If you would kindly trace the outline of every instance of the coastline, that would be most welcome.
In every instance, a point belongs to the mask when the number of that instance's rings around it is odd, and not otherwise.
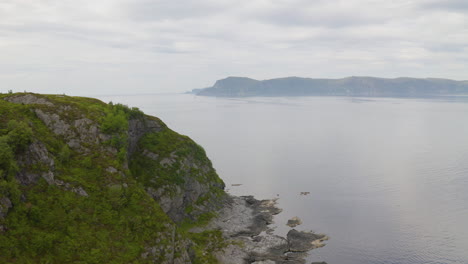
[[[220,263],[231,264],[247,263],[260,264],[271,264],[275,263],[288,264],[304,264],[309,251],[313,249],[322,247],[326,244],[322,242],[329,239],[326,235],[292,229],[288,232],[286,237],[273,234],[273,230],[270,226],[273,222],[273,217],[283,211],[276,206],[276,200],[258,200],[251,196],[236,196],[228,195],[223,207],[217,211],[217,216],[206,226],[202,228],[198,227],[191,230],[191,232],[200,232],[217,229],[222,231],[223,236],[227,244],[223,251],[214,252],[216,257]]]

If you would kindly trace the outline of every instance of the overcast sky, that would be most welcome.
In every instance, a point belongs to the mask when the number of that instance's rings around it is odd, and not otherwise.
[[[84,95],[88,94],[180,92],[212,85],[216,80],[230,76],[243,76],[259,79],[293,76],[325,78],[339,78],[348,76],[409,77],[437,77],[464,80],[468,79],[468,0],[460,0],[232,0],[89,0],[0,0],[0,93],[9,90]]]

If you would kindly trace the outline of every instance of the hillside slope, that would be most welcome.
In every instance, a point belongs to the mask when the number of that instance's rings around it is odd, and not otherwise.
[[[210,263],[215,261],[211,253],[223,244],[219,231],[207,231],[201,234],[191,234],[187,229],[209,220],[225,196],[223,182],[217,175],[203,149],[189,138],[178,134],[171,130],[158,118],[145,115],[136,108],[129,108],[123,105],[106,104],[94,99],[68,96],[21,93],[17,94],[0,95],[0,263]],[[210,237],[212,241],[220,240],[218,246],[209,243],[199,237]]]
[[[118,104],[106,104],[98,100],[89,98],[23,93],[19,94],[0,94],[0,263],[154,263],[159,264],[264,263],[303,264],[309,250],[323,246],[328,236],[291,229],[285,237],[275,235],[269,227],[273,222],[273,216],[281,211],[272,200],[257,200],[250,196],[240,197],[230,196],[224,192],[224,186],[202,148],[190,139],[171,130],[158,118],[146,115],[137,109]]]

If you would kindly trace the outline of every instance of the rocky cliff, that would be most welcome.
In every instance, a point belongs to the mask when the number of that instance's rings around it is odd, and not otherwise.
[[[309,233],[300,233],[306,240],[279,237],[272,234],[259,234],[267,230],[278,210],[268,201],[258,201],[250,197],[241,198],[228,196],[224,191],[224,183],[217,175],[203,149],[189,138],[172,131],[158,118],[143,114],[140,110],[119,104],[106,103],[90,98],[23,93],[19,94],[0,94],[0,263],[235,263],[305,263],[297,254],[318,246],[325,237]],[[305,247],[299,250],[290,246],[305,240]]]
[[[137,109],[121,105],[105,104],[95,99],[61,96],[29,94],[0,95],[0,262],[54,262],[107,263],[111,262],[190,263],[201,258],[191,244],[190,236],[184,233],[177,223],[195,223],[201,218],[205,218],[218,207],[224,196],[223,185],[201,147],[188,138],[172,131],[159,119],[145,115]],[[204,245],[200,244],[197,250],[202,253]]]

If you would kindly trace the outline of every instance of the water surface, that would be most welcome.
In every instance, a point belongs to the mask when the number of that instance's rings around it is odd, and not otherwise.
[[[279,204],[284,210],[276,219],[277,231],[284,234],[289,229],[284,225],[289,217],[298,216],[305,222],[298,229],[322,232],[332,237],[326,247],[312,251],[309,260],[348,264],[379,263],[391,264],[468,263],[468,103],[462,100],[380,99],[333,97],[270,98],[228,99],[165,94],[161,95],[101,96],[104,101],[119,102],[138,107],[148,114],[158,116],[170,127],[180,133],[188,135],[204,147],[218,172],[225,181],[230,193],[241,195],[252,194],[259,198],[279,198]],[[301,196],[299,192],[311,192],[306,196]],[[231,184],[243,184],[233,188]]]

